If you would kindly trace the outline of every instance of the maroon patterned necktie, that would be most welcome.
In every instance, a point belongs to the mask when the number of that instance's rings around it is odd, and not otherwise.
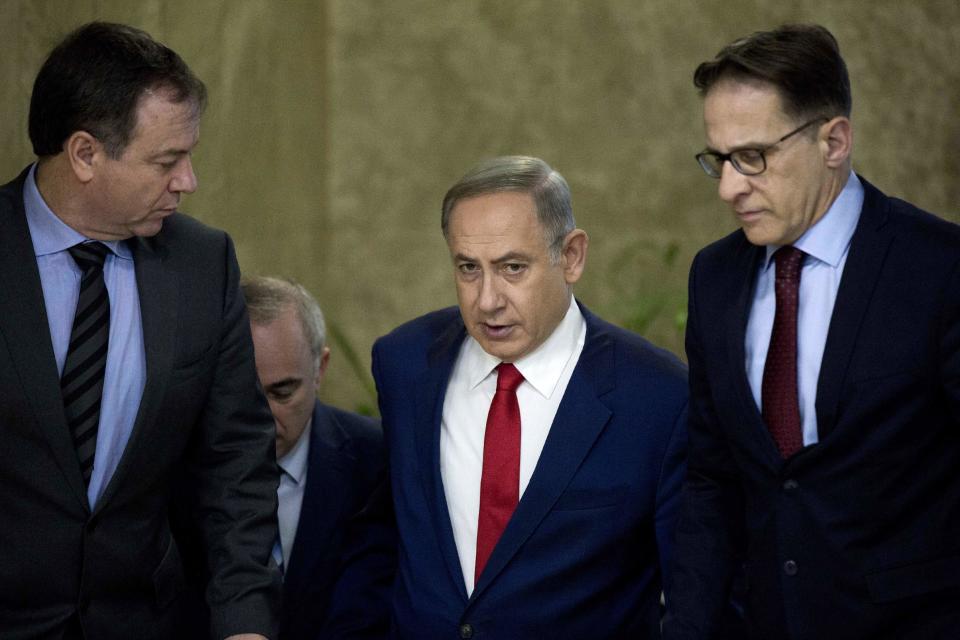
[[[797,369],[797,329],[798,299],[802,262],[805,255],[802,251],[792,246],[783,246],[773,256],[776,263],[775,291],[776,295],[776,308],[774,322],[762,380],[762,416],[783,458],[788,458],[803,447],[803,439],[798,398]]]
[[[511,363],[503,363],[498,366],[497,389],[490,406],[485,430],[478,525],[474,584],[478,582],[486,563],[518,503],[519,497],[520,438],[520,413],[516,390],[525,378]]]

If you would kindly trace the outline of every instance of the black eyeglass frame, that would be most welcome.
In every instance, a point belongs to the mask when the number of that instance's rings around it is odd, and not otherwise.
[[[824,116],[820,116],[805,123],[781,137],[776,141],[760,148],[750,148],[738,149],[726,154],[713,151],[703,151],[695,155],[698,164],[709,177],[716,179],[721,178],[723,162],[729,161],[736,171],[747,176],[754,176],[762,174],[767,168],[765,153],[803,130],[816,123],[828,122],[830,119]],[[738,154],[753,153],[758,154],[762,167],[756,171],[744,169],[737,158]],[[707,159],[712,158],[716,160],[718,169]]]

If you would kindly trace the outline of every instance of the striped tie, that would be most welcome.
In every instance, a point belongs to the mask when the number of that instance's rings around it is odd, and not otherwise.
[[[79,461],[84,481],[88,485],[92,475],[108,346],[110,308],[103,272],[103,264],[110,249],[98,242],[74,245],[68,250],[82,273],[77,307],[61,381],[65,413]]]

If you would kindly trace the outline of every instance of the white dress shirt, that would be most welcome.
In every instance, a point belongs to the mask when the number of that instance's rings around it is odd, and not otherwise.
[[[311,418],[295,445],[277,461],[281,469],[281,476],[278,488],[278,523],[284,569],[288,570],[298,525],[307,477],[310,433],[312,422]]]
[[[468,336],[461,347],[445,394],[440,437],[440,467],[448,510],[468,595],[473,591],[484,440],[487,416],[496,387],[498,359],[486,353],[472,337]],[[540,347],[513,363],[525,379],[516,391],[521,417],[521,439],[519,489],[521,499],[536,466],[559,405],[584,346],[586,326],[582,313],[571,295],[570,305],[561,323]]]
[[[830,321],[852,237],[859,219],[864,197],[863,186],[852,170],[846,185],[822,218],[792,244],[806,253],[801,272],[797,326],[798,399],[805,446],[818,442],[817,418],[815,405],[818,379]],[[754,298],[745,335],[746,369],[751,389],[757,405],[762,410],[762,379],[776,308],[774,261],[771,256],[780,246],[766,246],[766,256],[757,275]]]

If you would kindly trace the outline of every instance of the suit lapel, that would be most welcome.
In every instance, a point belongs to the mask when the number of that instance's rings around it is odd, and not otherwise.
[[[434,532],[436,531],[441,553],[453,583],[465,602],[467,596],[446,500],[440,469],[440,437],[443,403],[449,378],[460,347],[465,337],[465,328],[458,314],[456,320],[437,340],[428,352],[428,368],[416,382],[416,401],[415,442],[427,503],[430,509]]]
[[[729,288],[721,287],[720,292],[729,291],[731,304],[717,306],[724,310],[725,316],[719,326],[727,327],[727,348],[729,367],[733,380],[738,408],[734,409],[738,415],[745,417],[743,424],[747,432],[742,441],[752,448],[755,442],[762,450],[759,454],[774,468],[781,466],[783,462],[775,443],[763,419],[752,392],[746,370],[745,340],[747,326],[754,296],[757,272],[765,256],[765,248],[750,244],[742,234],[731,273]]]
[[[342,450],[346,442],[346,436],[329,411],[317,402],[314,409],[308,456],[306,484],[293,547],[284,582],[285,598],[290,599],[305,591],[302,585],[313,576],[318,575],[315,568],[323,555],[335,527],[343,525],[342,515],[344,500],[350,489],[341,489],[349,479],[347,475],[348,453]]]
[[[872,295],[880,276],[883,262],[893,236],[884,231],[888,204],[884,195],[860,177],[865,193],[861,216],[853,236],[830,323],[818,380],[816,404],[819,440],[824,441],[834,429],[845,375],[856,344],[856,339]]]
[[[491,555],[470,599],[475,602],[496,578],[554,506],[613,414],[600,398],[616,386],[613,344],[588,311],[582,308],[587,324],[586,343],[565,392],[531,479],[513,515]]]
[[[15,182],[0,193],[0,291],[0,337],[6,344],[15,370],[31,408],[37,424],[63,473],[66,483],[84,507],[89,508],[87,496],[76,454],[66,421],[55,358],[49,332],[49,326],[39,273],[24,210],[22,188],[28,171],[24,171]]]
[[[134,258],[137,284],[140,304],[146,365],[146,378],[145,387],[131,435],[117,468],[94,509],[96,513],[116,493],[117,487],[122,485],[124,476],[129,473],[133,454],[142,438],[144,429],[154,427],[172,366],[178,317],[177,310],[178,282],[176,273],[163,267],[167,249],[157,239],[132,238],[128,241]]]

